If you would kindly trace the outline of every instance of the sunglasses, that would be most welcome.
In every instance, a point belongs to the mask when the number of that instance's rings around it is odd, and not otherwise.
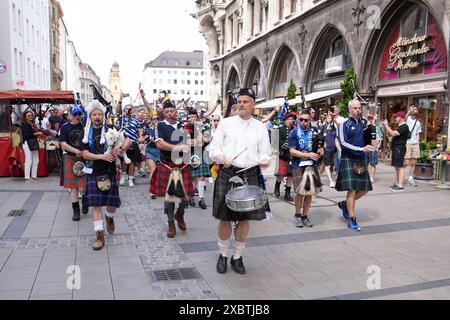
[[[310,119],[304,119],[302,118],[298,120],[301,122],[305,122],[306,123],[310,121]]]
[[[158,120],[158,118],[153,118],[150,120]]]
[[[215,122],[220,122],[220,120],[212,120]]]
[[[74,116],[80,116],[84,115],[80,112],[79,112],[75,114],[71,114]]]

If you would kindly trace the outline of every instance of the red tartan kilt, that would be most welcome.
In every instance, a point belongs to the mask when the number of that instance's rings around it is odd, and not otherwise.
[[[63,174],[63,184],[64,188],[69,189],[84,189],[86,184],[85,181],[85,176],[79,177],[75,176],[73,172],[73,166],[76,161],[81,161],[82,159],[81,157],[77,158],[78,157],[73,157],[68,155],[64,155],[63,159],[64,163]]]
[[[152,176],[150,186],[150,193],[155,195],[158,197],[165,197],[168,185],[169,178],[171,173],[170,169],[158,162],[158,166]],[[195,192],[193,184],[193,180],[191,174],[189,170],[189,166],[186,166],[182,171],[183,182],[184,188],[187,198],[189,198],[193,196]],[[185,164],[180,165],[176,165],[172,163],[164,161],[164,163],[170,167],[181,167]]]
[[[277,162],[277,166],[275,172],[275,176],[280,177],[291,177],[292,175],[292,171],[290,167],[289,162],[284,160],[279,157]]]

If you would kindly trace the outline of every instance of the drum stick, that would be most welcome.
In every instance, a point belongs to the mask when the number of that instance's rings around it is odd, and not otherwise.
[[[245,149],[232,159],[233,162],[235,160],[244,153],[248,148],[245,148]]]
[[[243,169],[236,172],[236,174],[238,174],[253,168],[258,166],[259,165],[254,165]]]

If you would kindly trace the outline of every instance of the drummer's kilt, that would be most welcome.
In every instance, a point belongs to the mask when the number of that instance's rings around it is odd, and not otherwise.
[[[107,192],[103,192],[98,189],[95,175],[86,175],[86,181],[85,194],[83,198],[83,205],[86,207],[105,207],[103,206],[119,208],[121,206],[121,202],[119,194],[119,189],[117,181],[116,176],[110,177],[112,184],[111,189]]]
[[[238,174],[234,173],[241,169],[235,167],[225,168],[220,165],[218,176],[215,183],[213,198],[213,217],[223,221],[238,221],[253,220],[260,221],[266,219],[266,206],[258,210],[243,213],[234,211],[228,208],[226,204],[226,194],[232,187],[233,183],[229,183],[230,178]],[[248,185],[260,186],[259,179],[258,168],[256,167],[239,174],[238,175],[242,178],[246,177]]]
[[[176,167],[182,168],[185,164],[176,165],[169,161],[161,160],[152,176],[150,184],[150,194],[154,194],[158,197],[166,197],[167,186],[171,172],[171,170],[162,164],[163,163],[171,168]],[[194,195],[195,189],[194,191],[193,180],[189,169],[189,165],[182,170],[182,176],[183,180],[184,190],[186,194],[186,199],[188,199]]]
[[[210,177],[211,175],[209,165],[204,162],[202,162],[200,166],[197,168],[192,168],[190,165],[190,172],[193,178],[202,177]]]
[[[292,170],[288,161],[285,160],[280,157],[278,157],[277,166],[275,172],[275,176],[280,177],[291,177],[292,175]]]
[[[63,184],[62,186],[67,189],[84,189],[85,187],[85,176],[77,177],[73,172],[73,165],[78,161],[82,161],[83,159],[82,157],[78,157],[72,156],[65,154],[63,157],[64,166],[63,169],[63,178],[62,182]]]
[[[347,156],[343,155],[341,159],[340,165],[340,169],[338,175],[336,183],[336,191],[372,191],[372,184],[370,180],[367,163],[363,158],[362,161],[364,162],[365,172],[359,176],[354,170],[354,165],[355,159],[352,159]]]

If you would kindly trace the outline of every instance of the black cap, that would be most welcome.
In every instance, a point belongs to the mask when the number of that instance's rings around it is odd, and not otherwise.
[[[197,109],[191,108],[188,110],[188,114],[190,115],[194,115],[198,116],[198,112],[195,110]]]
[[[256,95],[253,89],[249,88],[242,88],[239,93],[239,96],[248,96],[252,98],[252,99],[256,101]]]
[[[168,100],[167,100],[163,103],[163,107],[164,109],[167,108],[176,108],[172,101]]]
[[[282,120],[284,121],[290,118],[294,118],[296,116],[291,113],[286,113],[285,115],[284,113]]]

